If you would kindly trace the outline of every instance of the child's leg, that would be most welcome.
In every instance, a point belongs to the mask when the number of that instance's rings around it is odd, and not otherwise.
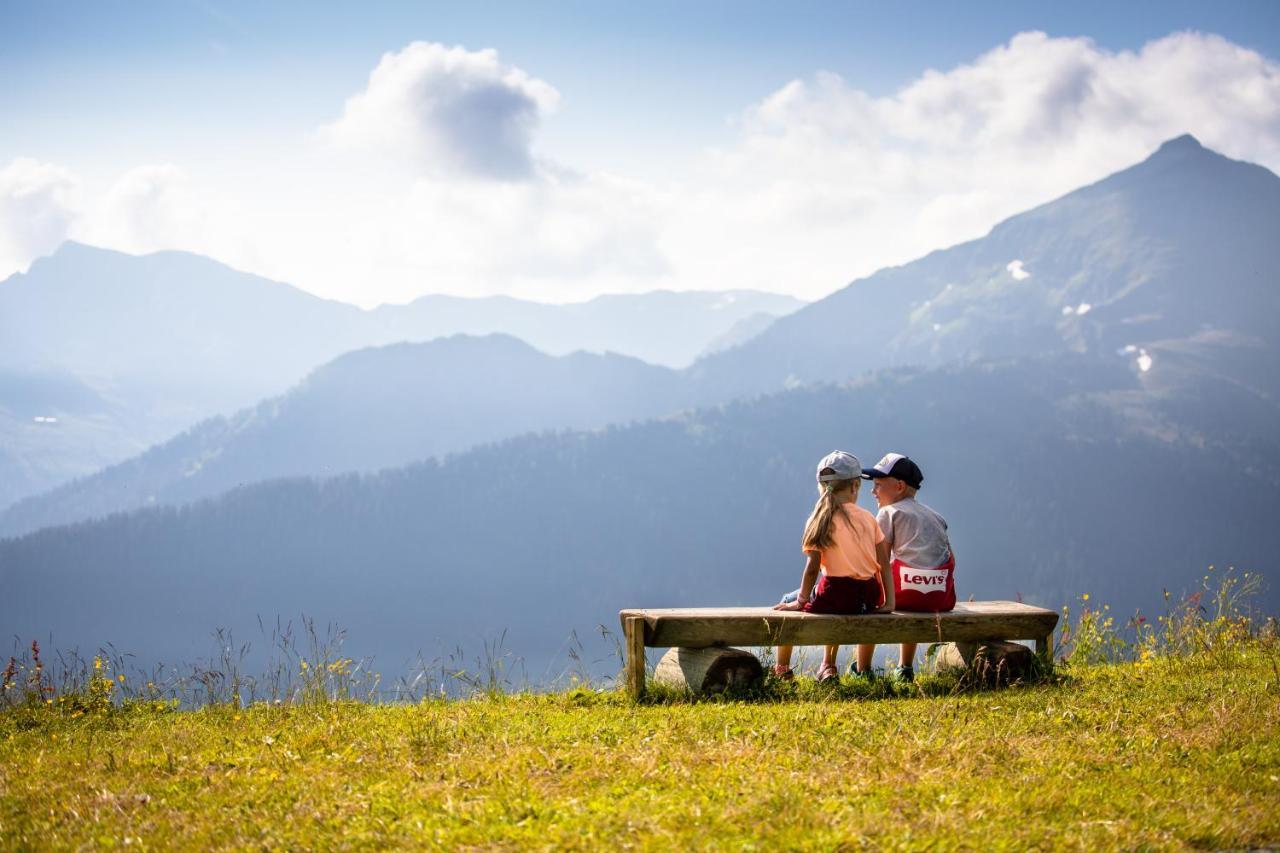
[[[839,649],[839,645],[829,645],[825,647],[824,652],[823,665],[835,667]]]
[[[871,668],[873,656],[876,644],[859,644],[857,651],[857,672],[870,672]]]
[[[792,652],[793,647],[789,645],[777,647],[777,665],[782,668],[789,668],[791,664]]]
[[[900,651],[900,659],[899,666],[913,668],[913,665],[917,647],[917,643],[902,643]]]

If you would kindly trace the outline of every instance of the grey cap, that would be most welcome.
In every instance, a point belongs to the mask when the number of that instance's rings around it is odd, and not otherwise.
[[[841,480],[858,479],[862,477],[862,467],[857,457],[848,452],[837,450],[827,455],[817,464],[817,482],[828,482]],[[833,473],[823,474],[824,469],[830,469]]]

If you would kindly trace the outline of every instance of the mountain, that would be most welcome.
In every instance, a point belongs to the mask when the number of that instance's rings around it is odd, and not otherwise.
[[[313,369],[347,351],[402,341],[422,341],[464,332],[517,334],[553,355],[579,350],[627,352],[660,363],[684,363],[743,316],[791,310],[802,303],[789,297],[746,291],[648,294],[603,297],[576,305],[545,305],[504,298],[468,299],[428,296],[406,306],[385,306],[370,312],[313,296],[288,285],[239,272],[211,260],[175,251],[136,257],[67,242],[53,256],[36,261],[28,272],[0,282],[0,478],[0,507],[129,457],[209,417],[229,413],[283,393]],[[69,381],[90,395],[65,406],[54,391]],[[33,399],[31,390],[41,377],[56,377],[48,394]]]
[[[1250,430],[1253,416],[1225,423],[1175,389],[1206,376],[1252,390],[1250,406],[1266,409],[1280,402],[1280,352],[1265,319],[1280,314],[1280,292],[1272,283],[1280,252],[1270,233],[1280,221],[1280,179],[1262,167],[1231,161],[1182,136],[1167,143],[1141,164],[997,225],[988,236],[873,275],[786,317],[749,313],[707,344],[710,353],[663,386],[671,395],[665,404],[648,395],[639,406],[618,408],[614,420],[668,413],[696,402],[708,405],[815,381],[843,380],[877,368],[910,365],[934,366],[988,359],[1081,353],[1118,360],[1132,370],[1153,397],[1130,409],[1148,420],[1147,429],[1178,429],[1236,459],[1239,455],[1224,434]],[[318,423],[340,422],[366,404],[337,390],[316,399],[312,418],[274,420],[277,435],[297,427],[290,439],[266,439],[262,431],[243,432],[236,417],[203,426],[177,443],[93,478],[33,499],[0,517],[0,533],[18,534],[46,524],[140,506],[145,501],[209,495],[213,484],[228,486],[281,474],[320,474],[404,464],[425,455],[425,447],[463,448],[456,440],[403,442],[393,435],[399,423],[426,423],[411,415],[402,419],[390,408],[365,427],[380,440],[357,440],[348,449],[333,444],[307,464],[221,466],[238,472],[230,479],[185,474],[235,436],[240,459],[285,459],[289,454],[248,450],[254,440],[307,447]],[[662,317],[705,317],[708,311],[739,308],[744,300],[735,294],[659,294],[603,298],[576,306],[536,306],[494,299],[494,315],[481,322],[470,301],[436,296],[372,313],[385,334],[395,338],[431,334],[435,327],[519,326],[534,343],[566,334],[561,321],[587,329],[581,343],[604,345],[595,335],[652,335]],[[396,398],[398,389],[418,381],[389,358],[385,369],[345,387]],[[504,432],[484,431],[484,441],[558,424],[540,416],[527,421],[513,416]],[[565,419],[559,426],[587,426],[611,420],[602,409],[594,422]],[[1172,412],[1151,403],[1163,394]],[[458,376],[474,375],[460,362]]]
[[[316,365],[361,343],[361,311],[353,306],[317,298],[290,286],[236,271],[208,259],[175,251],[137,257],[67,242],[50,257],[37,260],[26,274],[16,274],[0,284],[0,364],[7,369],[62,370],[105,392],[121,403],[171,423],[185,423],[213,411],[237,407],[287,387]]]
[[[0,460],[0,505],[132,455],[215,412],[234,409],[283,390],[317,364],[359,343],[353,329],[363,314],[354,307],[321,300],[289,286],[240,273],[201,257],[169,252],[137,258],[67,242],[53,256],[36,261],[28,272],[0,282],[0,432],[7,448],[16,447],[20,462]],[[35,392],[43,377],[57,377],[60,386],[80,389],[74,399]]]
[[[773,315],[762,313],[755,313],[738,320],[732,327],[708,343],[699,356],[703,357],[741,345],[762,332],[777,318]]]
[[[131,430],[127,410],[115,402],[104,397],[72,374],[54,370],[0,370],[0,508],[24,495],[43,490],[49,483],[66,480],[84,471],[100,468],[115,461],[115,453],[142,452],[146,447],[145,440]],[[56,447],[58,452],[49,452],[49,447]]]
[[[130,460],[16,504],[0,515],[0,535],[15,535],[44,527],[156,504],[183,503],[246,484],[277,477],[322,476],[392,467],[529,432],[569,428],[586,429],[664,414],[683,402],[678,373],[624,356],[580,353],[559,357],[547,356],[513,337],[454,337],[416,344],[399,344],[350,352],[319,369],[289,392],[227,417],[214,417]]]
[[[382,672],[400,672],[421,650],[428,660],[460,645],[472,655],[505,635],[505,648],[519,652],[535,681],[564,663],[569,633],[589,639],[599,624],[614,630],[620,607],[767,604],[798,582],[800,530],[813,500],[812,465],[832,447],[850,448],[869,460],[890,449],[912,452],[926,473],[921,498],[948,517],[959,564],[957,582],[962,596],[1016,598],[1056,608],[1087,592],[1123,620],[1138,607],[1153,616],[1164,604],[1160,590],[1190,591],[1209,564],[1265,569],[1280,542],[1272,517],[1280,498],[1273,451],[1271,474],[1236,469],[1226,478],[1219,458],[1183,440],[1153,436],[1109,403],[1112,394],[1140,391],[1140,379],[1119,361],[1067,354],[1049,359],[887,372],[854,383],[797,389],[673,418],[592,432],[533,435],[374,475],[261,483],[183,508],[161,508],[0,541],[0,565],[7,594],[0,603],[0,619],[9,631],[87,650],[109,641],[145,662],[189,660],[209,652],[214,627],[253,637],[258,618],[309,616],[347,628],[349,654],[376,654]],[[599,656],[608,644],[588,640],[587,657]],[[617,666],[607,655],[596,671]]]
[[[512,335],[551,355],[562,355],[581,350],[591,352],[613,352],[634,356],[651,363],[679,369],[692,363],[710,343],[731,331],[745,318],[754,318],[758,328],[763,328],[760,317],[771,319],[791,312],[806,304],[790,296],[746,290],[673,292],[657,290],[641,294],[603,295],[581,303],[543,304],[502,297],[472,299],[435,295],[423,297],[403,306],[382,306],[372,312],[372,322],[379,327],[385,340],[423,340],[455,334],[484,335],[498,333]]]
[[[1243,383],[1271,400],[1280,399],[1280,349],[1270,326],[1280,314],[1276,270],[1280,268],[1280,178],[1263,167],[1231,160],[1202,147],[1193,137],[1185,136],[1169,141],[1142,163],[1001,223],[986,236],[874,274],[777,321],[744,344],[700,360],[690,371],[703,388],[746,395],[799,383],[837,379],[885,367],[907,365],[933,366],[967,361],[1077,352],[1118,358],[1131,364],[1149,386],[1178,381],[1189,361],[1226,381]]]

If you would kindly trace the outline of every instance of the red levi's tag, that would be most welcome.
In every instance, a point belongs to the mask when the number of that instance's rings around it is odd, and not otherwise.
[[[915,568],[896,558],[892,562],[895,596],[894,610],[902,611],[929,612],[943,612],[952,610],[956,602],[954,583],[954,556],[949,556],[947,562],[935,568]]]

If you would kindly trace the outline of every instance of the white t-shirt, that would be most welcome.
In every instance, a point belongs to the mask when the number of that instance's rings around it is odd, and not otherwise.
[[[916,501],[914,497],[909,497],[879,509],[876,519],[885,537],[885,542],[890,546],[892,558],[900,560],[915,568],[933,568],[946,563],[951,553],[946,521],[942,516],[927,506]]]

